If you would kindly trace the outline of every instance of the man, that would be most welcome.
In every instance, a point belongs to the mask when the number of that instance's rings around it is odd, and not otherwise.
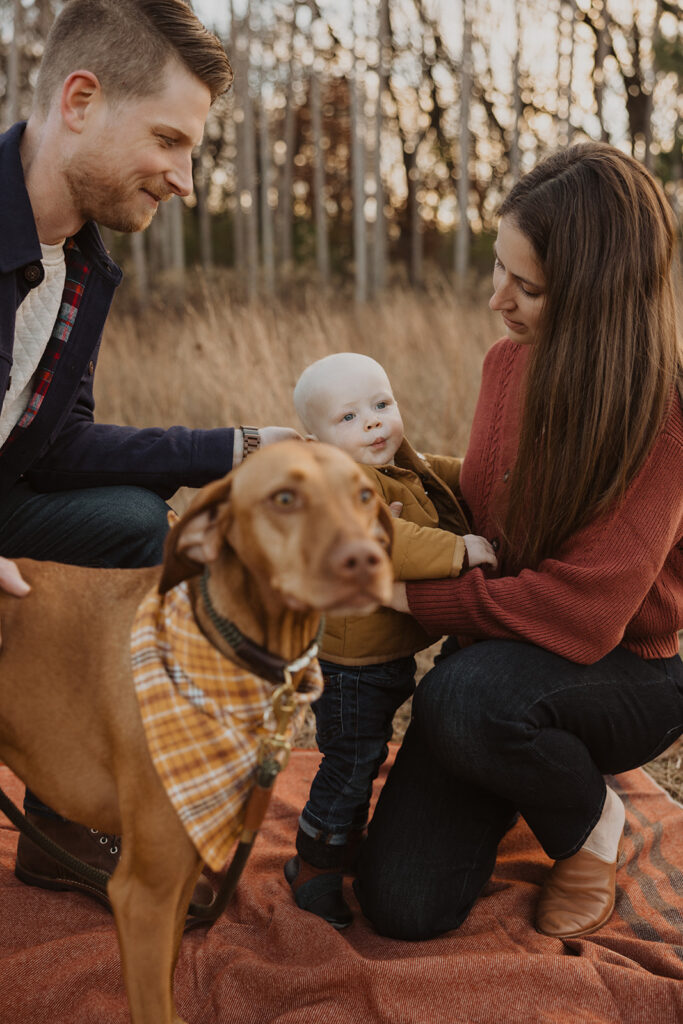
[[[168,522],[165,500],[180,486],[201,486],[229,471],[252,447],[297,434],[285,428],[197,430],[118,427],[94,423],[93,379],[102,330],[121,273],[104,249],[95,222],[128,233],[146,228],[162,200],[192,192],[191,153],[200,141],[211,102],[230,87],[232,72],[224,50],[182,0],[68,0],[48,37],[29,120],[0,136],[0,411],[0,556],[0,586],[20,595],[26,589],[10,559],[22,556],[86,565],[132,567],[159,563]],[[27,792],[25,806],[28,816],[59,844],[103,870],[112,871],[118,857],[117,843],[60,818]],[[64,870],[21,836],[15,870],[22,880],[42,887],[93,889]]]

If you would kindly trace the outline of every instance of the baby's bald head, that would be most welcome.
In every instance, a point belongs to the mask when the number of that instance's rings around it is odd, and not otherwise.
[[[363,354],[343,352],[330,355],[313,363],[303,371],[294,389],[294,401],[297,412],[307,433],[322,441],[335,444],[348,452],[356,461],[376,465],[390,463],[403,438],[403,425],[386,372],[376,360]]]
[[[309,365],[301,374],[294,389],[294,402],[297,413],[308,433],[319,436],[320,419],[328,415],[331,402],[351,400],[358,388],[366,386],[368,382],[375,383],[391,392],[391,387],[383,367],[371,357],[357,353],[344,352],[329,355]]]

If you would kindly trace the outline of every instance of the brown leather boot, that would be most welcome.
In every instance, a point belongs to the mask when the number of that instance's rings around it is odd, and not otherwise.
[[[555,862],[544,883],[539,900],[536,917],[536,928],[540,933],[559,938],[575,938],[595,932],[608,921],[613,911],[615,903],[617,861],[608,863],[586,850],[580,849],[577,853],[566,859]]]
[[[112,836],[67,820],[29,813],[26,816],[28,821],[54,842],[71,854],[92,867],[111,875],[118,863],[121,848],[120,837]],[[80,876],[61,864],[21,833],[19,837],[14,875],[26,884],[50,890],[82,892],[94,898],[110,910],[111,906],[105,886]],[[215,898],[213,888],[205,877],[201,875],[193,892],[192,902],[198,906],[209,907]],[[188,917],[186,928],[202,923],[200,919]]]

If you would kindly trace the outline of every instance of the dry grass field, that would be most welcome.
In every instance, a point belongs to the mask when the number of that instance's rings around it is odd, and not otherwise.
[[[500,333],[499,318],[488,311],[486,285],[479,294],[461,302],[445,280],[418,295],[398,289],[376,304],[358,310],[344,294],[323,296],[313,289],[297,291],[296,300],[288,304],[271,300],[249,305],[232,301],[230,278],[215,277],[209,287],[199,282],[186,290],[193,303],[167,302],[138,313],[115,307],[106,330],[97,374],[97,414],[99,421],[144,426],[169,426],[176,424],[205,428],[243,423],[288,425],[300,429],[291,399],[294,383],[306,364],[330,352],[349,350],[370,354],[385,366],[400,404],[408,435],[418,449],[464,454],[477,395],[483,355]],[[683,745],[677,744],[648,768],[658,781],[683,803]],[[395,718],[395,738],[401,738],[410,714],[406,705]],[[297,740],[302,745],[314,745],[312,722],[308,721]],[[434,648],[419,657],[419,674],[428,670]],[[180,510],[186,504],[188,493],[179,493],[172,503]]]

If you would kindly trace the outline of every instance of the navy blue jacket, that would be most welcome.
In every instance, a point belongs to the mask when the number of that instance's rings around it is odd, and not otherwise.
[[[22,475],[39,491],[125,484],[143,486],[167,498],[180,486],[199,487],[231,470],[234,435],[233,429],[193,430],[178,426],[167,429],[142,429],[94,423],[93,378],[102,332],[122,272],[106,253],[96,226],[89,222],[73,237],[91,268],[71,333],[44,400],[33,422],[0,453],[0,500]],[[0,380],[0,407],[5,397],[11,372],[16,310],[30,288],[42,281],[41,250],[18,149],[25,124],[17,124],[0,136]]]

